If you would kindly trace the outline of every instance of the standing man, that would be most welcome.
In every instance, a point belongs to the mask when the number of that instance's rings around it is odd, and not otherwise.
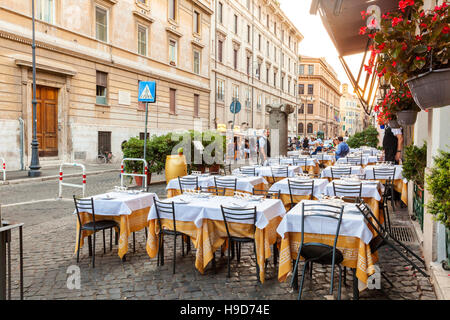
[[[350,149],[346,142],[344,142],[344,140],[342,136],[339,136],[338,139],[338,145],[335,153],[336,161],[340,158],[345,157],[350,151]]]
[[[267,161],[270,156],[270,146],[269,137],[270,133],[269,129],[268,129],[264,131],[263,136],[260,137],[258,142],[259,146],[259,152],[262,165],[263,164]]]
[[[385,130],[383,141],[383,147],[385,154],[385,161],[395,162],[395,164],[399,164],[401,158],[404,138],[403,139],[402,128],[398,125],[397,121],[390,121]]]

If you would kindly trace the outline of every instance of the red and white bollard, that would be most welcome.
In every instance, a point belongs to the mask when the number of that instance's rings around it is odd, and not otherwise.
[[[86,182],[86,177],[85,166],[81,164],[73,163],[62,163],[60,167],[59,174],[59,192],[58,197],[62,199],[62,187],[64,186],[68,186],[76,188],[81,188],[82,190],[82,194],[83,198],[85,196]],[[81,167],[82,169],[82,185],[63,182],[63,166],[74,166]]]

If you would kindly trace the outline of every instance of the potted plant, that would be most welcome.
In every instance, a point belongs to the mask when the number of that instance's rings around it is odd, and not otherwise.
[[[181,147],[179,148],[178,149],[178,155],[181,156],[183,155],[183,148]]]
[[[428,212],[433,215],[435,220],[440,222],[446,227],[447,235],[449,234],[450,228],[450,152],[445,152],[441,150],[439,151],[440,155],[434,158],[434,165],[426,179],[427,183],[427,189],[433,197],[427,204]],[[447,260],[443,262],[443,268],[449,268],[450,266],[449,254]],[[449,238],[447,236],[447,247],[450,248]]]
[[[422,109],[439,107],[450,105],[450,66],[449,62],[450,50],[449,5],[445,2],[431,10],[426,11],[422,9],[424,0],[399,0],[398,10],[383,14],[380,22],[378,31],[373,30],[368,36],[374,40],[372,47],[372,55],[381,54],[377,68],[378,75],[383,77],[398,90],[405,82],[411,91],[412,96],[417,105]],[[372,69],[374,64],[372,59],[366,70]],[[364,26],[359,34],[365,34],[368,30]],[[370,13],[363,13],[363,18]]]
[[[374,107],[374,111],[378,113],[380,117],[379,122],[380,125],[384,125],[391,120],[398,120],[399,123],[403,125],[413,125],[417,118],[417,114],[420,110],[420,109],[415,102],[409,89],[403,82],[398,88],[394,88],[390,89],[380,104]]]
[[[170,155],[175,144],[171,139],[170,133],[165,135],[152,135],[147,141],[146,159],[148,168],[147,173],[147,183],[151,183],[151,177],[152,173],[160,174],[164,170],[165,166],[166,156]],[[123,154],[124,152],[124,158],[143,158],[143,154],[144,140],[134,137],[128,140],[124,145]],[[143,174],[143,167],[142,162],[134,161],[126,161],[124,169],[127,172],[138,173]],[[142,177],[135,177],[136,183],[138,185],[142,185]]]

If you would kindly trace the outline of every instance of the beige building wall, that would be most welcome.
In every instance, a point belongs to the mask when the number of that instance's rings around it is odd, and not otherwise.
[[[298,90],[300,107],[298,111],[298,131],[300,136],[308,135],[306,136],[317,135],[317,131],[323,131],[326,139],[336,136],[340,133],[339,127],[340,101],[341,94],[340,89],[340,82],[336,73],[324,58],[318,58],[305,56],[301,55],[299,59],[299,73]]]
[[[350,136],[365,129],[368,126],[369,118],[362,107],[360,102],[356,95],[349,92],[349,88],[348,84],[342,84],[342,95],[340,101],[341,127],[340,125],[342,135]]]
[[[118,162],[122,155],[120,147],[121,142],[144,131],[145,106],[138,104],[138,81],[157,81],[157,103],[149,105],[149,122],[150,134],[160,130],[192,129],[195,121],[200,121],[207,125],[209,118],[210,73],[211,3],[205,0],[175,0],[175,19],[170,19],[167,1],[146,0],[56,0],[51,14],[43,18],[36,14],[36,39],[37,85],[54,88],[57,93],[57,156],[40,159],[44,165],[46,160],[59,161],[94,161],[98,152],[98,131],[111,131],[111,150]],[[23,160],[25,164],[30,164],[32,131],[32,59],[31,39],[32,35],[31,0],[3,0],[0,5],[0,135],[8,138],[0,143],[0,156],[5,157],[10,170],[19,169],[21,148],[24,154]],[[96,34],[96,6],[107,12],[107,41],[99,40]],[[97,71],[107,73],[106,105],[97,103]],[[176,42],[176,63],[170,63],[169,44],[171,40]],[[175,89],[175,113],[170,112],[169,89]],[[146,40],[141,42],[141,52],[138,51],[138,28],[145,30]],[[194,17],[195,12],[200,16],[200,32],[194,32]],[[200,53],[198,73],[194,72],[194,50]],[[21,127],[21,118],[24,122],[24,143],[20,145]],[[198,95],[198,115],[194,109],[194,95]]]
[[[297,102],[296,90],[297,80],[297,68],[298,44],[304,38],[281,10],[277,1],[249,0],[216,0],[214,6],[214,14],[212,20],[212,29],[217,31],[212,33],[214,48],[211,53],[211,112],[210,125],[213,129],[217,126],[230,128],[233,120],[233,115],[230,110],[230,105],[238,89],[242,109],[234,119],[234,124],[242,129],[248,128],[261,129],[268,128],[269,122],[269,115],[265,112],[267,104],[284,103],[296,106]],[[291,114],[289,118],[289,136],[296,136],[296,114]],[[237,61],[235,66],[234,50],[237,50]],[[220,50],[223,54],[220,61]],[[237,19],[237,29],[234,28]]]

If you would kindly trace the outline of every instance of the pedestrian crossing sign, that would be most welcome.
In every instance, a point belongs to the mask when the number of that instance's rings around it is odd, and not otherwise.
[[[156,102],[156,82],[152,81],[140,81],[139,83],[138,100],[139,102],[143,102],[152,103]]]

